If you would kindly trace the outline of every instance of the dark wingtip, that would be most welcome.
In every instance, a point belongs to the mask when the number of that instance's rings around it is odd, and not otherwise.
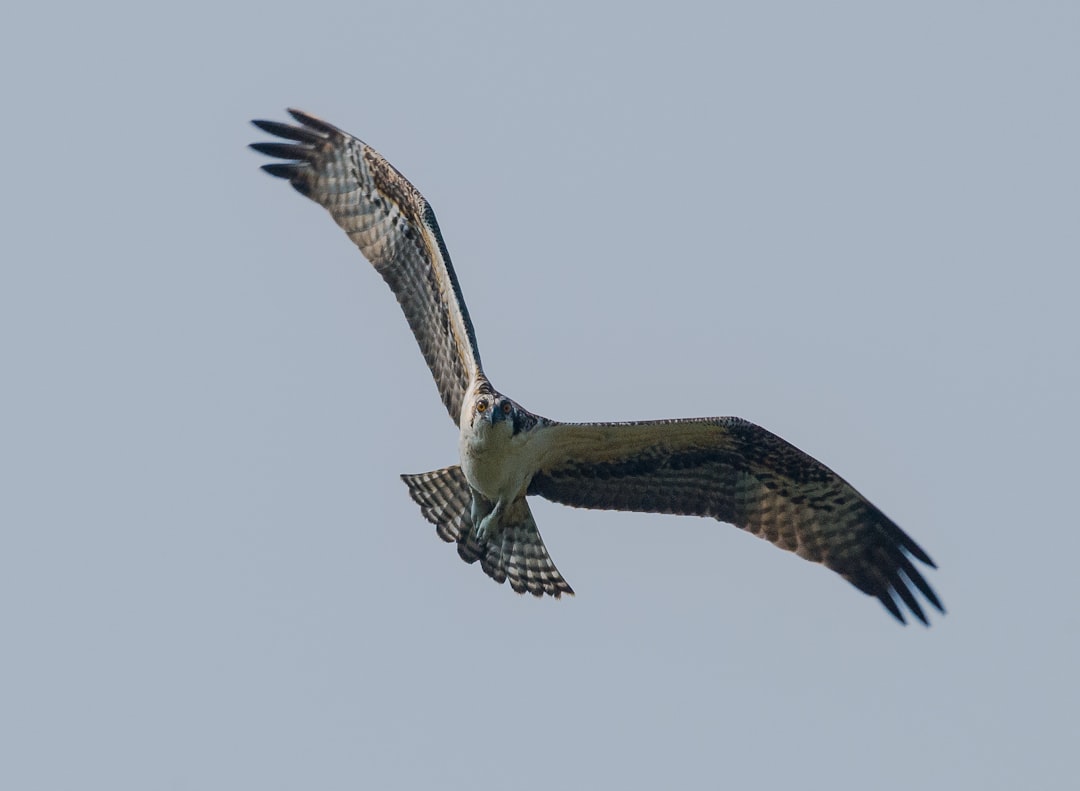
[[[343,134],[338,128],[318,118],[303,111],[293,108],[288,108],[287,111],[293,118],[308,128],[327,134]]]
[[[265,120],[251,120],[252,124],[261,130],[281,138],[310,145],[318,143],[324,140],[323,136],[309,129],[278,122]]]
[[[937,568],[937,566],[927,553],[912,539],[904,533],[903,538],[902,545],[904,549],[916,559],[932,568]]]
[[[927,626],[930,625],[921,606],[910,588],[902,582],[895,586],[896,592],[904,603],[920,622]]]
[[[895,601],[890,591],[885,591],[876,596],[879,600],[896,620],[902,625],[908,625],[904,617],[903,613]]]
[[[906,623],[902,608],[907,608],[924,626],[931,626],[927,614],[917,597],[920,592],[927,602],[944,615],[945,609],[940,600],[913,561],[918,561],[936,569],[936,565],[926,552],[894,523],[885,520],[884,544],[874,563],[878,569],[878,573],[863,590],[879,598],[890,613],[902,623]]]
[[[941,613],[945,612],[943,605],[933,589],[925,579],[913,565],[908,558],[904,557],[901,564],[901,571],[908,582],[913,585],[921,592],[928,602],[936,608]]]
[[[261,166],[261,169],[273,176],[280,178],[291,180],[296,173],[297,169],[297,165],[286,163],[269,163]]]
[[[273,134],[277,134],[276,129],[278,127],[287,126],[278,122],[261,119],[252,119],[250,123],[261,130]]]
[[[249,143],[249,147],[258,152],[266,155],[288,160],[305,160],[311,153],[311,149],[307,147],[288,143],[267,142]]]
[[[904,613],[899,604],[898,600],[925,626],[929,627],[931,624],[923,607],[916,597],[915,589],[922,593],[930,604],[942,614],[946,613],[945,608],[935,593],[916,571],[915,577],[898,573],[897,578],[889,589],[876,596],[895,619],[902,624],[907,625]]]

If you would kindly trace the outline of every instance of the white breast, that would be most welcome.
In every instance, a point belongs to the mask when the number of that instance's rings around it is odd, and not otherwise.
[[[485,419],[477,419],[474,426],[468,427],[463,423],[459,444],[461,467],[471,486],[493,501],[511,501],[523,495],[537,468],[547,432],[541,427],[513,436],[511,422],[507,420],[491,424]]]

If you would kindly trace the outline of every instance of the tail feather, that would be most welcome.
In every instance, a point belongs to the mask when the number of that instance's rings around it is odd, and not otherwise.
[[[435,471],[414,475],[401,475],[402,479],[408,487],[411,498],[420,506],[423,516],[437,528],[437,533],[442,540],[450,543],[459,542],[471,533],[472,523],[471,515],[472,491],[460,467],[456,465]]]
[[[522,497],[510,505],[504,515],[499,531],[488,544],[486,556],[480,560],[486,573],[500,581],[496,574],[508,580],[513,590],[519,593],[528,592],[538,597],[548,594],[559,599],[563,593],[573,595],[573,590],[561,575],[549,555],[526,500]]]
[[[474,493],[459,466],[455,466],[417,475],[401,475],[412,498],[421,508],[424,517],[435,525],[440,539],[457,544],[459,556],[469,564],[479,560],[485,573],[500,584],[508,580],[513,590],[519,593],[527,592],[539,597],[545,594],[558,598],[563,594],[573,595],[573,590],[563,578],[550,558],[526,500],[522,497],[507,508],[497,529],[492,531],[482,540],[476,539],[471,512]]]

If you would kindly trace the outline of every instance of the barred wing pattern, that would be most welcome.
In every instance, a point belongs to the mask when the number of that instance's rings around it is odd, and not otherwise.
[[[260,120],[252,121],[257,127],[292,143],[254,143],[251,147],[259,152],[290,161],[263,165],[265,172],[288,180],[297,191],[326,208],[388,284],[396,296],[435,379],[442,400],[455,424],[459,420],[462,398],[472,378],[482,374],[474,332],[433,210],[414,186],[370,146],[326,122],[296,110],[288,110],[299,126]]]
[[[262,166],[269,174],[288,180],[297,191],[326,208],[393,290],[434,377],[444,406],[461,429],[460,447],[469,478],[459,465],[403,478],[412,497],[443,540],[457,545],[458,553],[467,563],[479,562],[486,574],[520,592],[559,597],[573,592],[550,559],[524,493],[579,507],[707,516],[736,525],[806,559],[823,564],[878,600],[902,623],[905,608],[925,624],[928,620],[917,594],[943,613],[944,607],[913,561],[935,567],[929,556],[891,520],[830,469],[772,433],[742,419],[730,417],[626,423],[560,424],[534,415],[495,391],[483,375],[474,332],[435,215],[426,200],[395,168],[362,141],[310,115],[290,109],[297,125],[255,120],[255,126],[287,142],[253,143],[254,150],[286,161]],[[479,400],[462,409],[467,391]]]
[[[905,619],[897,598],[923,623],[928,623],[915,591],[944,613],[943,605],[910,559],[936,567],[928,555],[890,519],[829,468],[767,430],[737,417],[628,423],[562,424],[552,425],[554,451],[534,477],[527,493],[577,507],[705,516],[736,525],[806,559],[826,565],[865,593],[877,598],[902,623]]]

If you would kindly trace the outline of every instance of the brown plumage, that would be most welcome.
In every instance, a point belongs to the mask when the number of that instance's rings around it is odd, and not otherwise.
[[[270,121],[252,121],[258,128],[298,144],[257,143],[250,146],[261,153],[294,161],[262,165],[264,171],[289,181],[297,191],[323,206],[377,270],[395,294],[434,377],[442,399],[453,421],[458,422],[463,395],[473,377],[480,371],[480,360],[472,326],[434,214],[426,200],[395,168],[362,141],[308,114],[293,109],[288,112],[303,125],[298,127]]]
[[[825,565],[880,602],[903,623],[902,604],[924,624],[928,620],[916,592],[943,613],[943,606],[912,560],[934,567],[930,557],[890,519],[829,468],[765,429],[735,417],[620,423],[564,424],[535,415],[496,391],[484,375],[472,326],[432,208],[414,187],[380,155],[357,138],[305,113],[289,110],[300,126],[255,120],[257,127],[291,142],[252,144],[257,151],[289,161],[262,166],[272,175],[287,179],[298,191],[326,208],[394,291],[434,377],[443,403],[460,428],[461,465],[403,478],[415,502],[443,540],[454,543],[465,562],[479,562],[486,574],[520,592],[559,597],[573,592],[550,559],[525,497],[529,494],[577,507],[705,516],[733,524],[807,559]]]

